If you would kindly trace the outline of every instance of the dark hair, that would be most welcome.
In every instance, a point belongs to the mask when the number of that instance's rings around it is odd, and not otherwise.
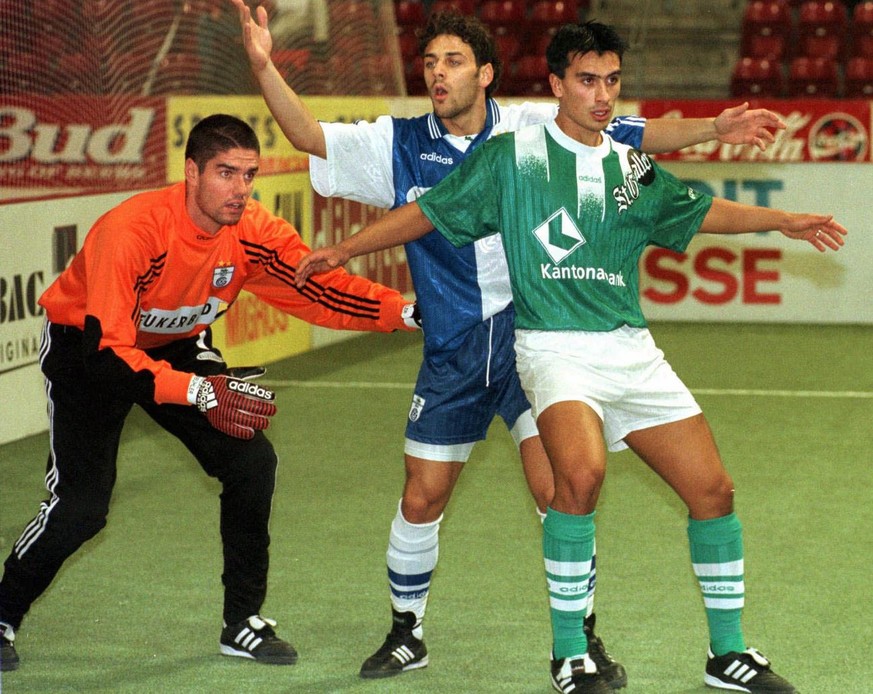
[[[556,33],[546,49],[546,55],[549,71],[563,80],[566,69],[574,57],[593,51],[600,55],[607,52],[617,53],[620,63],[628,44],[621,38],[613,27],[594,21],[588,21],[583,23],[562,25]]]
[[[255,133],[249,125],[236,117],[224,114],[215,114],[200,120],[191,130],[188,137],[185,150],[185,159],[193,159],[201,173],[205,170],[206,164],[218,154],[236,148],[253,150],[260,154],[260,148],[259,141]]]
[[[493,79],[486,89],[486,97],[491,97],[498,87],[503,68],[494,39],[487,27],[475,16],[463,15],[455,11],[435,12],[429,19],[425,27],[417,33],[419,55],[423,56],[428,45],[435,37],[442,35],[448,35],[455,36],[471,47],[476,62],[477,68],[490,63],[493,70]]]

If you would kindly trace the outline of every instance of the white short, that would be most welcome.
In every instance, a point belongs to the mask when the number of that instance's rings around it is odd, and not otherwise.
[[[431,461],[450,462],[467,462],[472,452],[475,442],[447,445],[433,444],[416,441],[406,437],[404,452],[409,455]],[[518,417],[515,424],[510,431],[512,437],[517,447],[526,439],[538,435],[536,425],[531,410],[528,409]]]
[[[623,439],[631,432],[688,418],[700,413],[701,409],[688,389],[669,365],[647,329],[624,327],[608,332],[516,330],[517,365],[522,386],[531,404],[535,419],[551,404],[571,400],[583,402],[592,407],[602,420],[607,447],[611,452],[628,448]]]

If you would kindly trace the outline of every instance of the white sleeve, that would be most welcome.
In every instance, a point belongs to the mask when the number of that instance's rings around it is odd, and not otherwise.
[[[327,159],[310,156],[310,178],[314,190],[324,197],[340,197],[383,208],[391,208],[394,202],[394,189],[392,155],[393,149],[393,119],[389,116],[380,116],[375,122],[339,123],[321,123],[325,138]]]
[[[494,128],[493,134],[498,134],[506,132],[513,132],[525,126],[549,122],[556,118],[558,110],[557,104],[552,102],[525,102],[506,105],[500,105],[500,119]]]

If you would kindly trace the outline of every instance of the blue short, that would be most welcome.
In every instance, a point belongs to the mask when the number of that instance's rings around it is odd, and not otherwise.
[[[514,310],[510,307],[470,330],[463,344],[448,357],[443,354],[425,358],[418,375],[406,430],[407,445],[411,442],[441,446],[468,444],[484,439],[494,416],[499,415],[511,430],[522,414],[530,410],[530,405],[521,387],[515,363]]]

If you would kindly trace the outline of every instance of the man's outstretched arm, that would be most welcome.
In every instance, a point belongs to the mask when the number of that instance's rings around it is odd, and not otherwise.
[[[375,222],[336,245],[318,249],[301,259],[297,265],[296,280],[297,287],[302,287],[310,276],[345,265],[351,258],[403,244],[421,237],[433,230],[433,225],[415,201],[388,212]]]
[[[785,124],[777,114],[766,109],[749,109],[749,102],[725,109],[718,116],[709,118],[655,118],[647,119],[642,142],[642,149],[649,153],[658,153],[671,152],[690,146],[713,140],[726,144],[743,144],[752,145],[763,151],[767,146],[775,141],[775,131],[786,128]]]

